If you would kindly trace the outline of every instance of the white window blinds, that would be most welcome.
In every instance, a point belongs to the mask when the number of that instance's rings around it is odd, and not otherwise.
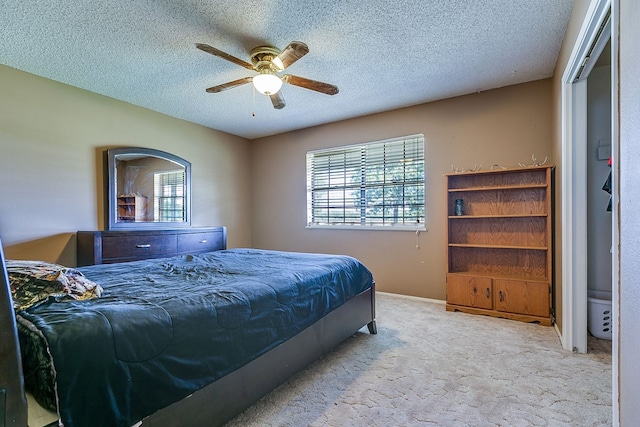
[[[423,134],[368,143],[307,152],[307,223],[309,227],[320,226],[399,227],[423,228],[425,219],[424,142]]]
[[[162,172],[154,174],[154,218],[160,222],[180,222],[184,221],[185,215],[185,200],[184,196],[185,186],[185,173],[181,170]]]

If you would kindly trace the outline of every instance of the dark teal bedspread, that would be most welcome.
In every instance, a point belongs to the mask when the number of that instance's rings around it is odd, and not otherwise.
[[[372,274],[360,263],[352,257],[242,249],[235,249],[190,256],[86,267],[79,269],[89,278],[104,287],[103,298],[85,301],[49,302],[20,313],[21,339],[44,337],[54,363],[59,414],[65,426],[130,426],[155,411],[183,398],[250,361],[293,336],[354,296],[372,286]]]

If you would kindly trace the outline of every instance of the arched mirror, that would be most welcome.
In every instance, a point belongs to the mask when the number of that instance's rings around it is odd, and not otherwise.
[[[124,147],[107,150],[108,187],[106,204],[108,229],[157,228],[185,227],[190,225],[190,201],[191,163],[179,157],[159,150],[144,148]]]

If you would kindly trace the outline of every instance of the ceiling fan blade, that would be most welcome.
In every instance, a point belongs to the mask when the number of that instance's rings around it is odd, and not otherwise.
[[[276,109],[280,109],[284,108],[286,104],[284,98],[282,94],[282,91],[279,91],[272,95],[269,95],[270,98],[274,108]]]
[[[278,72],[283,70],[301,58],[309,52],[309,48],[305,43],[297,41],[292,41],[273,61],[274,65],[278,68]]]
[[[206,93],[216,93],[252,82],[253,77],[245,77],[240,79],[215,86],[206,89]]]
[[[301,77],[287,74],[287,75],[282,76],[282,80],[287,83],[304,88],[312,90],[329,95],[333,95],[338,94],[339,90],[337,86]]]
[[[220,50],[206,44],[196,43],[196,47],[201,50],[229,61],[241,66],[250,70],[254,70],[253,65],[245,61],[235,57]]]

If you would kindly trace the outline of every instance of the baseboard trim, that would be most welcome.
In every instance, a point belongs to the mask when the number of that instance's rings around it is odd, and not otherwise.
[[[428,298],[408,295],[387,292],[376,290],[376,294],[383,294],[410,299],[438,304],[445,305],[447,301],[441,300]]]
[[[553,326],[559,339],[563,349],[567,349],[564,337],[558,327],[557,323],[554,322]]]

